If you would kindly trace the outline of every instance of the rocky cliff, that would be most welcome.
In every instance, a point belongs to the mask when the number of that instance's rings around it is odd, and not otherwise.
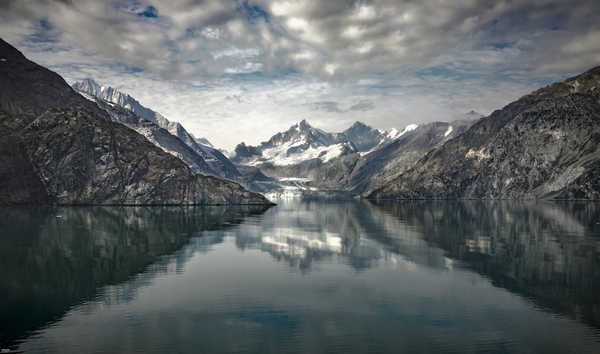
[[[187,164],[194,172],[210,175],[217,177],[223,177],[209,166],[206,160],[189,146],[176,136],[158,125],[139,116],[130,110],[103,100],[97,97],[83,92],[78,92],[93,101],[102,109],[106,111],[114,122],[123,124],[139,133],[145,137],[155,145],[164,151],[177,157]]]
[[[229,159],[221,152],[213,147],[207,139],[203,138],[197,139],[183,127],[180,123],[170,121],[162,115],[139,103],[135,98],[112,87],[106,86],[102,86],[90,78],[74,83],[73,87],[76,91],[97,102],[105,102],[104,108],[109,111],[121,108],[158,126],[178,138],[198,155],[210,167],[207,169],[201,169],[200,172],[218,177],[234,180],[240,179],[241,174]],[[163,139],[164,134],[155,135],[150,140],[160,147],[164,149]],[[166,151],[182,155],[189,155],[184,148],[176,150],[167,148]],[[169,138],[165,138],[168,144],[174,147]],[[148,129],[141,133],[148,137]],[[129,122],[116,119],[114,120],[126,124]],[[137,131],[138,124],[130,126]],[[189,157],[185,162],[191,161]],[[190,164],[193,168],[196,164]],[[145,127],[150,127],[146,124]]]
[[[517,199],[551,198],[560,199],[600,199],[600,66],[583,74],[543,88],[521,98],[481,120],[464,133],[431,151],[412,168],[393,181],[368,196],[374,199],[454,199],[458,198]]]
[[[92,102],[74,92],[60,76],[26,59],[21,53],[4,41],[0,41],[0,81],[0,173],[0,203],[115,204],[270,204],[262,195],[248,192],[238,184],[197,174],[178,158],[159,149],[144,137],[126,126],[111,121],[107,113]]]

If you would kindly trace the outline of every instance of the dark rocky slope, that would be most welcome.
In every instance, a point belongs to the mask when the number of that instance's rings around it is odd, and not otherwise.
[[[196,174],[179,159],[159,149],[141,135],[119,123],[112,122],[105,111],[72,90],[60,76],[26,59],[21,53],[4,41],[0,41],[0,71],[0,203],[120,204],[270,204],[262,195],[248,192],[238,184]]]
[[[6,112],[38,115],[50,108],[68,107],[90,111],[99,116],[107,118],[107,114],[96,105],[75,92],[59,75],[29,60],[20,52],[0,38],[0,77],[0,108]]]
[[[393,181],[368,196],[374,199],[450,199],[461,198],[518,199],[553,198],[600,199],[600,66],[562,83],[556,83],[529,94],[484,118],[463,134],[430,152],[412,168]]]

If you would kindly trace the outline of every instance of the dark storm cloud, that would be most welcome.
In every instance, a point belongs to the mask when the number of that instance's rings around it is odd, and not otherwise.
[[[199,1],[173,0],[165,2],[80,0],[76,1],[23,1],[2,1],[2,30],[9,36],[32,29],[43,20],[57,30],[64,45],[82,46],[89,51],[99,51],[128,65],[143,68],[169,76],[205,75],[209,73],[292,69],[328,77],[347,78],[368,73],[437,66],[469,73],[516,71],[520,74],[543,71],[573,72],[598,64],[600,44],[600,2],[588,0],[558,1],[539,0],[493,1],[460,0],[450,1],[429,0],[419,1],[378,0],[368,1],[334,0],[323,1],[317,0],[283,1],[277,0]],[[254,57],[241,60],[236,54],[246,51],[256,53]]]

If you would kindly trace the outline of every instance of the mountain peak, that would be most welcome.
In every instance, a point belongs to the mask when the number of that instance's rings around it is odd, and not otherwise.
[[[81,83],[83,83],[88,84],[92,86],[96,86],[100,87],[100,86],[94,79],[90,78],[86,78],[81,81]]]
[[[343,133],[348,134],[352,134],[363,133],[369,131],[374,130],[373,128],[359,121],[354,122],[349,128],[344,131]]]
[[[18,50],[4,40],[0,40],[0,109],[10,113],[21,113],[38,115],[52,108],[61,108],[68,107],[86,110],[107,119],[107,114],[96,105],[79,95],[73,95],[73,91],[61,76],[29,60]]]
[[[471,119],[475,120],[484,117],[484,115],[472,109],[468,112],[464,114],[464,117],[467,119]]]
[[[91,78],[86,78],[81,81],[74,83],[72,86],[75,90],[90,94],[91,95],[96,96],[100,96],[102,89],[102,88],[96,81]]]
[[[356,121],[351,127],[351,128],[355,127],[359,127],[363,128],[364,127],[368,127],[367,125],[359,121]]]
[[[304,119],[298,123],[298,127],[302,130],[308,129],[312,127],[307,121],[308,120]]]

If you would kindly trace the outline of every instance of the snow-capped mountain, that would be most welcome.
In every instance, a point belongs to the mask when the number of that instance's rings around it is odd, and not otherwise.
[[[376,146],[382,143],[386,138],[386,132],[378,130],[364,124],[364,123],[357,121],[349,128],[342,132],[348,140],[352,142],[357,151],[361,152],[370,150]]]
[[[408,131],[416,129],[416,125],[409,126],[403,131],[392,130],[388,132],[372,128],[361,122],[357,122],[341,133],[329,133],[310,125],[305,119],[286,130],[288,131],[278,133],[265,142],[257,146],[248,146],[242,143],[237,146],[232,158],[235,163],[254,166],[266,165],[277,166],[286,166],[295,165],[312,160],[317,160],[326,163],[342,156],[354,153],[364,154],[384,146]]]
[[[374,129],[360,122],[356,122],[352,126],[340,133],[329,133],[311,126],[304,120],[284,132],[276,134],[268,141],[256,146],[248,146],[242,143],[237,146],[232,160],[239,166],[243,164],[259,167],[264,174],[282,181],[292,178],[296,181],[301,180],[305,191],[346,192],[352,194],[362,194],[385,183],[411,167],[430,150],[461,134],[476,121],[478,113],[470,112],[451,122],[437,122],[408,125],[402,129],[392,129],[388,131]],[[341,146],[346,147],[345,151],[337,150]]]
[[[276,166],[282,166],[293,165],[310,160],[317,159],[323,162],[327,162],[335,158],[351,153],[357,152],[356,147],[347,138],[343,133],[328,133],[320,129],[312,127],[305,119],[294,125],[284,132],[277,133],[267,141],[262,143],[258,146],[248,146],[242,143],[237,146],[232,160],[237,163],[253,166],[268,164]]]
[[[110,87],[102,86],[92,79],[88,78],[76,83],[72,85],[74,89],[88,98],[91,96],[102,101],[111,106],[117,105],[130,111],[136,115],[153,123],[159,127],[165,129],[170,133],[178,138],[196,153],[201,156],[215,173],[220,177],[231,179],[235,179],[240,176],[240,172],[222,152],[214,148],[210,142],[205,138],[196,138],[190,133],[178,122],[172,122],[159,113],[152,110],[142,105],[133,97],[114,88]]]

